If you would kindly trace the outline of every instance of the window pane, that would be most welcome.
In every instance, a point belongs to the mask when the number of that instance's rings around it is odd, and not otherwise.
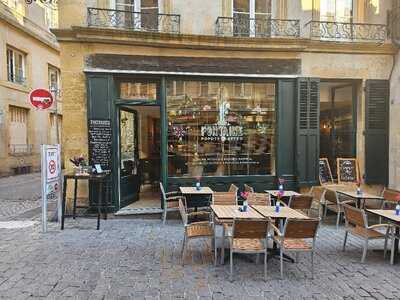
[[[233,10],[236,12],[245,12],[249,13],[249,0],[234,0],[233,5]]]
[[[256,15],[258,13],[269,14],[271,11],[271,1],[269,0],[255,0],[255,11]]]
[[[148,7],[158,7],[158,0],[141,0],[141,7],[142,9]]]
[[[274,174],[275,166],[275,85],[271,83],[247,83],[226,82],[174,81],[167,85],[168,129],[168,170],[169,176],[189,177],[198,176],[264,175]],[[174,93],[173,86],[185,85],[185,91],[184,95],[179,96]]]
[[[155,101],[157,98],[157,84],[152,82],[144,82],[146,81],[141,82],[120,82],[120,98],[130,100],[142,100]]]

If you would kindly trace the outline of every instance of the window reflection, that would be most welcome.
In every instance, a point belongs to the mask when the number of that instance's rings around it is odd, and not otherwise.
[[[168,138],[169,176],[219,176],[242,175],[265,175],[274,173],[275,165],[275,83],[225,82],[185,81],[169,81],[167,89],[168,124]]]

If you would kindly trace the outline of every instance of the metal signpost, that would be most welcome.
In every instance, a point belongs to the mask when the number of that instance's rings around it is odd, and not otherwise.
[[[61,205],[59,205],[60,199],[61,199],[60,194],[61,188],[60,182],[61,176],[60,149],[60,145],[59,144],[55,145],[41,145],[41,161],[42,195],[42,232],[47,232],[47,207],[49,198],[57,200],[58,214],[60,217],[60,211]]]

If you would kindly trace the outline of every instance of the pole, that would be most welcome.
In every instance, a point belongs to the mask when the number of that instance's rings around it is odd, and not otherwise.
[[[46,145],[41,145],[41,178],[42,206],[42,232],[45,233],[47,232],[47,193],[46,170],[47,172],[46,165]]]

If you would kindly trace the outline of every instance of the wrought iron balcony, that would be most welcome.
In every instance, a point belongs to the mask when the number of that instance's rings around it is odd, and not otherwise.
[[[103,27],[127,29],[135,31],[156,32],[171,33],[176,34],[180,33],[180,15],[170,14],[164,14],[148,13],[109,9],[93,8],[88,8],[87,21],[89,27]]]
[[[348,42],[373,42],[382,43],[386,40],[387,36],[387,26],[383,24],[352,23],[331,22],[327,21],[309,21],[305,26],[310,26],[310,38],[315,39],[331,41]]]
[[[257,18],[253,19],[246,17],[218,17],[216,23],[216,36],[227,36],[250,37],[259,37],[263,38],[274,37],[288,37],[295,38],[300,36],[300,20],[294,20],[276,19],[268,18]]]

